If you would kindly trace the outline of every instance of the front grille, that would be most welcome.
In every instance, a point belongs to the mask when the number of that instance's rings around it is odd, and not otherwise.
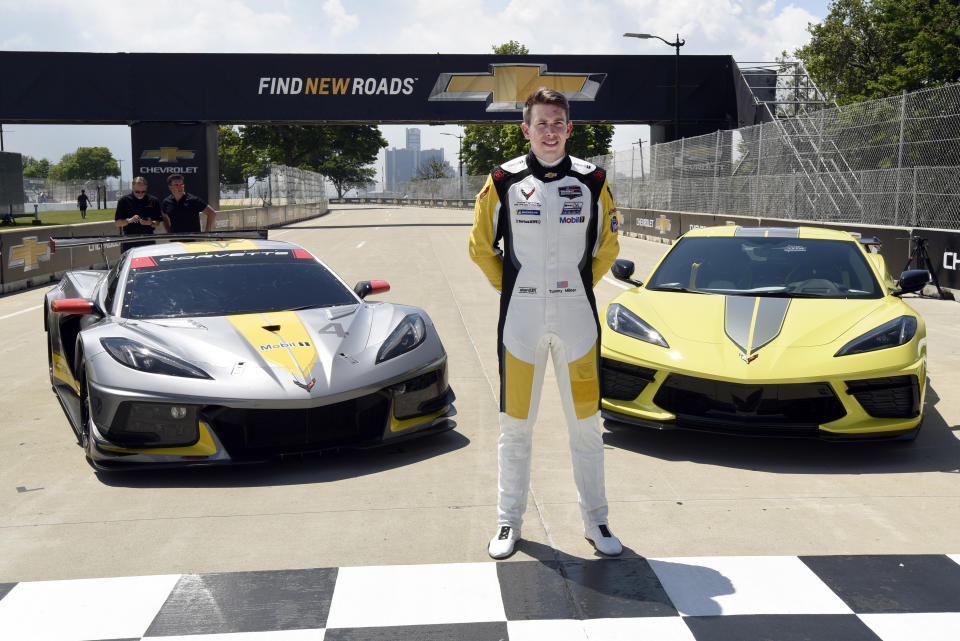
[[[653,382],[656,370],[642,367],[606,358],[601,358],[601,393],[602,397],[614,400],[633,400],[638,397],[648,383]]]
[[[917,377],[912,375],[899,376],[846,381],[848,394],[853,395],[867,413],[871,416],[877,418],[914,418],[920,415],[920,391]]]
[[[778,384],[759,385],[733,383],[676,374],[670,374],[657,393],[653,401],[660,407],[675,414],[678,421],[694,424],[699,428],[746,433],[772,431],[783,433],[815,433],[819,425],[844,417],[846,411],[828,383]]]
[[[348,401],[305,409],[246,409],[215,407],[206,407],[202,417],[210,423],[230,455],[236,457],[305,452],[375,442],[381,438],[386,426],[390,403],[386,393],[376,393]]]

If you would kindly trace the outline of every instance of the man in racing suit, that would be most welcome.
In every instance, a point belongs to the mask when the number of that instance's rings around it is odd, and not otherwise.
[[[565,143],[572,129],[567,100],[561,93],[542,87],[527,99],[521,128],[532,150],[494,169],[477,198],[468,251],[501,296],[498,337],[500,408],[498,528],[487,549],[491,557],[504,558],[512,554],[520,533],[529,488],[532,436],[548,352],[552,358],[568,428],[572,462],[585,536],[601,554],[619,555],[623,547],[608,527],[604,479],[602,434],[599,421],[599,327],[593,288],[614,262],[619,251],[616,210],[604,170],[566,154]]]

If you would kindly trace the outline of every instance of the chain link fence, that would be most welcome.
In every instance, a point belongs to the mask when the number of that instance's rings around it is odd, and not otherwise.
[[[763,124],[650,146],[640,146],[587,160],[605,168],[618,203],[624,207],[743,216],[762,216],[799,220],[960,229],[960,83],[857,104],[809,111]],[[409,182],[404,195],[413,198],[455,198],[461,196],[460,178]],[[486,176],[463,176],[462,195],[469,199],[480,191]]]
[[[246,184],[220,186],[220,205],[247,206],[258,206],[301,204],[327,202],[325,177],[315,172],[271,163],[269,175],[262,178],[252,179]]]
[[[949,85],[894,97],[810,112],[758,125],[660,144],[647,149],[650,169],[638,177],[636,149],[591,159],[608,170],[619,202],[631,207],[732,215],[761,216],[804,220],[960,229],[960,85]]]

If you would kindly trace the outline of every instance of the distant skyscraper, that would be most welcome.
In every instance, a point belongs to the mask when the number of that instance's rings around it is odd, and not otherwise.
[[[409,150],[419,152],[421,148],[421,130],[418,128],[406,128],[406,149]]]
[[[385,149],[385,190],[389,193],[402,193],[406,191],[406,186],[412,178],[417,177],[419,168],[433,161],[444,162],[444,149],[435,149],[421,150],[421,132],[419,128],[406,128],[406,149]]]

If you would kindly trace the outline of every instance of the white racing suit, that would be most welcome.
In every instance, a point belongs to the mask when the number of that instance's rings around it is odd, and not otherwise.
[[[607,502],[605,497],[602,435],[599,420],[599,327],[593,288],[614,262],[619,251],[616,210],[604,170],[568,155],[553,167],[542,166],[531,152],[493,170],[476,201],[474,222],[469,245],[470,255],[501,295],[498,340],[500,384],[500,410],[498,523],[520,529],[529,487],[533,426],[536,419],[548,351],[552,357],[568,428],[573,469],[584,526],[607,523]]]

